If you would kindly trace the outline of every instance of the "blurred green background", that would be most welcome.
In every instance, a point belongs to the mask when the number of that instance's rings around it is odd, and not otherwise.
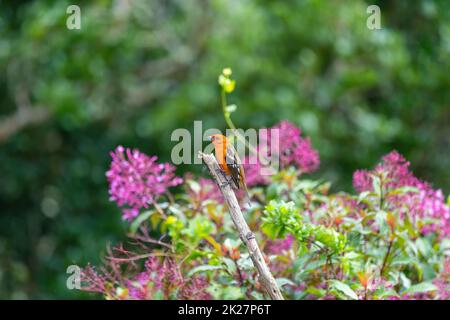
[[[217,78],[223,67],[231,67],[238,86],[229,101],[238,105],[234,118],[235,124],[242,128],[270,126],[282,119],[288,119],[300,126],[321,154],[321,168],[314,176],[333,181],[334,191],[351,190],[352,171],[359,168],[372,167],[383,154],[395,148],[406,156],[418,176],[449,193],[450,187],[450,2],[446,0],[348,1],[191,0],[163,1],[150,0],[32,1],[0,1],[0,298],[88,298],[93,296],[66,289],[66,267],[71,264],[100,263],[100,254],[108,243],[124,240],[127,227],[114,204],[108,202],[107,185],[104,174],[109,165],[109,151],[119,144],[138,148],[163,160],[170,160],[170,133],[176,128],[193,129],[193,120],[202,120],[204,128],[225,128],[219,105]],[[81,30],[66,29],[67,8],[70,3],[81,6]],[[381,30],[368,30],[366,7],[375,3],[381,7]],[[196,166],[182,166],[178,171],[200,171]]]

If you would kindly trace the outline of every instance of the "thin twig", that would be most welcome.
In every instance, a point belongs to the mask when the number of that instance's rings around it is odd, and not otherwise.
[[[171,245],[158,240],[147,237],[136,235],[129,233],[128,236],[129,237],[133,239],[139,240],[139,241],[153,244],[163,246],[169,249],[173,249]]]
[[[158,204],[156,201],[152,200],[152,203],[155,208],[159,214],[160,214],[163,219],[167,219],[167,216],[162,209]]]
[[[156,253],[152,253],[137,255],[124,258],[120,258],[112,256],[110,256],[104,257],[108,260],[118,262],[128,262],[145,259],[150,257],[157,256],[172,257],[176,257],[176,255],[171,254],[164,252],[154,252]]]

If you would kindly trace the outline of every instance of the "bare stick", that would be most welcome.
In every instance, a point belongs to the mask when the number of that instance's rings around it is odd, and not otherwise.
[[[220,172],[220,168],[215,158],[212,154],[205,154],[199,151],[199,158],[203,160],[207,166],[212,176],[217,183],[228,206],[232,220],[238,231],[241,239],[247,248],[251,259],[258,272],[261,283],[264,288],[273,300],[284,300],[279,288],[264,259],[260,249],[253,234],[247,224],[244,218],[235,194],[230,185],[225,178]]]
[[[30,125],[39,124],[44,122],[50,118],[50,112],[46,108],[42,107],[34,106],[36,107],[26,107],[18,109],[15,113],[4,117],[0,119],[0,143],[5,142],[8,138],[21,130],[26,127]]]

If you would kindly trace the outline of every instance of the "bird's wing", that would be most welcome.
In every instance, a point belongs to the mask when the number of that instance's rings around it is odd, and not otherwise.
[[[243,174],[242,165],[242,163],[236,151],[233,146],[229,143],[228,143],[226,147],[226,163],[230,171],[232,181],[234,189],[238,189],[240,188],[240,184],[241,178]]]

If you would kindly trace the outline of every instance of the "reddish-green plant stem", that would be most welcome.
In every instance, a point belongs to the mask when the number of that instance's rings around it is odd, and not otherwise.
[[[384,257],[382,265],[380,271],[380,276],[382,276],[385,269],[386,268],[388,259],[393,245],[394,239],[391,239],[389,243],[387,251],[385,257]]]
[[[155,208],[159,214],[160,214],[162,218],[167,219],[167,216],[162,209],[157,203],[156,201],[152,200],[152,203]]]
[[[235,264],[238,276],[238,279],[241,286],[243,286],[243,279],[241,271],[237,262],[237,260],[233,259],[234,263]]]
[[[380,188],[379,193],[380,191],[379,206],[379,210],[383,210],[384,202],[383,185],[383,178],[380,174],[379,180],[380,178]]]

